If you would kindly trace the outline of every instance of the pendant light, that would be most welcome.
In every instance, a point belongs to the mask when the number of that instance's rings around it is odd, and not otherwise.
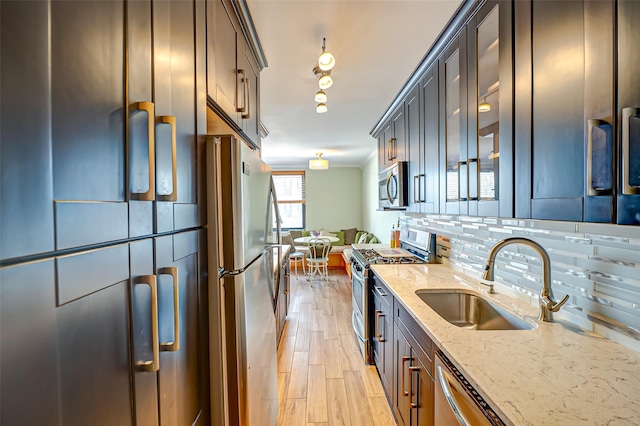
[[[323,42],[322,49],[323,53],[319,56],[318,63],[319,68],[323,71],[328,71],[332,69],[335,65],[335,60],[334,56],[330,53],[325,51],[326,38],[323,38]]]
[[[324,113],[328,111],[327,105],[324,103],[319,103],[316,108],[316,112],[319,113]]]
[[[327,95],[321,88],[315,95],[315,101],[319,103],[326,103],[328,99],[327,96]]]
[[[309,169],[314,170],[327,170],[329,166],[328,160],[322,159],[322,152],[318,152],[315,159],[309,160]]]

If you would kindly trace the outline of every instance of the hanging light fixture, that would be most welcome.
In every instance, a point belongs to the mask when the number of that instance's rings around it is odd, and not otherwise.
[[[481,112],[487,112],[491,111],[491,106],[487,101],[486,103],[486,98],[484,98],[483,102],[478,105],[478,111]]]
[[[323,71],[328,71],[332,69],[335,65],[335,60],[334,56],[330,53],[325,51],[325,46],[326,38],[323,38],[323,42],[322,49],[323,53],[319,56],[318,63],[319,68]]]
[[[327,170],[329,166],[328,160],[322,159],[322,152],[318,152],[315,159],[309,160],[309,169],[314,170]]]
[[[326,103],[328,98],[327,99],[327,95],[321,88],[315,95],[315,101],[319,103]]]
[[[331,75],[331,71],[322,71],[317,65],[313,70],[314,74],[318,77],[318,84],[320,89],[326,89],[332,86],[333,82]]]
[[[316,108],[316,112],[319,113],[324,113],[328,111],[327,105],[324,103],[319,103]]]

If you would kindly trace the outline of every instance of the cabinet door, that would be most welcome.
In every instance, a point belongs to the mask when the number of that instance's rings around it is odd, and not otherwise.
[[[383,133],[382,131],[383,138],[382,161],[380,164],[380,171],[384,170],[393,164],[395,160],[394,157],[395,142],[393,139],[393,129],[392,124],[393,123],[389,122],[383,126]]]
[[[394,140],[392,147],[391,161],[389,165],[391,165],[399,161],[407,161],[408,157],[407,148],[406,115],[405,110],[405,105],[403,102],[392,115],[391,123],[392,129],[392,133]]]
[[[540,2],[515,2],[516,56],[516,167],[516,217],[579,221],[583,221],[584,174],[584,4],[578,1]]]
[[[374,360],[377,367],[387,397],[391,400],[392,390],[391,386],[393,382],[393,355],[392,353],[393,345],[391,340],[392,336],[393,318],[389,315],[378,296],[374,293],[374,307],[373,338]]]
[[[239,43],[241,47],[239,55],[239,63],[238,68],[239,78],[238,82],[239,86],[238,91],[241,124],[241,128],[254,146],[260,149],[259,116],[259,70],[248,43],[242,38]]]
[[[412,356],[411,366],[408,367],[409,382],[408,386],[410,389],[409,402],[409,406],[411,410],[411,425],[418,426],[430,426],[434,424],[433,408],[434,388],[434,382],[420,357],[416,356]]]
[[[427,213],[438,213],[440,208],[439,202],[440,192],[439,184],[440,180],[440,172],[439,165],[440,157],[439,124],[439,98],[438,67],[437,64],[428,69],[420,83],[421,91],[422,117],[423,127],[422,134],[424,138],[420,145],[423,151],[421,157],[423,160],[423,176],[420,182],[420,193],[424,200],[422,207],[422,212]]]
[[[129,310],[128,306],[129,256],[129,245],[123,244],[102,249],[56,258],[56,281],[57,285],[56,316],[60,405],[61,424],[132,425],[132,400],[129,349]]]
[[[55,202],[56,248],[61,249],[128,238],[128,207],[126,201],[126,174],[124,75],[124,39],[125,29],[123,1],[88,2],[82,1],[64,1],[50,3],[50,27],[51,131],[53,174],[53,194]]]
[[[399,425],[403,426],[407,426],[411,424],[411,410],[409,398],[410,392],[408,385],[409,366],[412,360],[411,347],[404,335],[395,325],[394,336],[395,355],[396,377],[396,389],[393,404],[393,408]]]
[[[158,379],[158,403],[160,407],[160,424],[193,424],[202,412],[203,402],[200,379],[201,351],[199,309],[199,287],[198,230],[159,238],[155,242],[158,307],[158,334],[160,353]]]
[[[0,179],[1,183],[0,198],[0,227],[1,231],[0,258],[5,259],[46,252],[54,251],[54,225],[50,127],[52,111],[48,96],[51,90],[49,52],[49,5],[45,2],[0,2],[0,27],[1,59],[0,84],[2,88],[2,96],[0,100]]]
[[[208,67],[213,70],[214,74],[208,73],[209,79],[214,78],[213,82],[208,82],[208,91],[222,111],[228,115],[231,120],[238,123],[238,114],[237,109],[238,105],[237,90],[238,85],[237,64],[237,49],[239,36],[231,5],[221,0],[212,0],[207,6],[213,8],[213,16],[209,15],[213,20],[212,25],[208,25],[208,31],[212,31],[213,37],[208,35],[209,48]]]
[[[640,69],[640,53],[637,48],[640,38],[637,23],[640,18],[640,3],[630,0],[622,0],[617,2],[618,48],[617,58],[618,82],[618,109],[617,114],[620,127],[618,134],[620,145],[620,180],[617,201],[617,223],[640,225],[640,92],[637,82],[637,76]]]
[[[154,72],[155,130],[156,229],[158,233],[198,226],[197,205],[197,174],[196,103],[195,68],[194,3],[189,1],[154,2],[153,13]]]
[[[60,382],[57,363],[58,344],[57,340],[55,267],[53,259],[0,269],[0,368],[2,372],[0,376],[0,404],[2,408],[0,415],[0,423],[10,425],[60,425]],[[4,1],[2,11],[6,10]]]
[[[458,37],[447,48],[440,60],[440,87],[441,131],[440,138],[442,146],[440,157],[443,168],[441,174],[441,213],[452,214],[467,214],[468,189],[467,140],[467,114],[466,55],[466,31],[463,29]]]
[[[511,49],[511,3],[494,0],[486,3],[470,21],[467,32],[468,72],[468,103],[469,107],[468,128],[468,158],[467,163],[468,175],[469,215],[511,217],[513,213],[512,202],[513,197],[512,136],[512,93],[511,88],[513,71]]]
[[[406,108],[406,122],[408,153],[407,158],[408,162],[409,184],[409,199],[407,211],[414,212],[421,212],[424,201],[424,183],[425,179],[424,168],[424,150],[423,139],[421,136],[419,90],[419,85],[415,89],[410,92],[405,100]]]

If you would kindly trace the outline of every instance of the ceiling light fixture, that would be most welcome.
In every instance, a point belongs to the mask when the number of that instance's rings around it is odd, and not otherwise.
[[[318,60],[318,65],[320,69],[324,71],[328,71],[332,69],[335,65],[335,60],[334,56],[330,53],[325,51],[325,46],[326,38],[323,38],[323,42],[322,49],[323,53],[320,56]]]
[[[487,102],[486,101],[486,97],[483,102],[478,105],[478,111],[481,112],[487,112],[491,111],[491,105]]]
[[[319,103],[316,108],[316,112],[319,113],[324,113],[328,111],[327,105],[324,103]]]
[[[317,65],[313,70],[314,74],[319,78],[318,80],[318,84],[320,89],[326,89],[332,86],[333,82],[331,75],[331,71],[322,71]]]
[[[321,88],[315,95],[315,101],[319,103],[326,103],[328,98],[327,99],[327,95]]]
[[[322,152],[318,152],[315,159],[309,160],[309,169],[314,170],[327,170],[329,166],[329,164],[328,160],[322,159]]]

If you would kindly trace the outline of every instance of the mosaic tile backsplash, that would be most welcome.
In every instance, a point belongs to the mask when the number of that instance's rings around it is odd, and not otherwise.
[[[450,242],[449,259],[450,266],[470,276],[481,277],[490,248],[500,240],[511,237],[526,237],[539,243],[548,251],[551,261],[552,289],[555,300],[560,300],[566,293],[571,297],[555,317],[565,319],[587,330],[595,332],[640,352],[640,227],[590,223],[439,215],[405,213],[400,216],[401,225],[423,229],[448,238]],[[502,289],[538,307],[542,281],[542,270],[541,259],[535,251],[521,244],[505,246],[497,255],[495,267],[495,279]]]

